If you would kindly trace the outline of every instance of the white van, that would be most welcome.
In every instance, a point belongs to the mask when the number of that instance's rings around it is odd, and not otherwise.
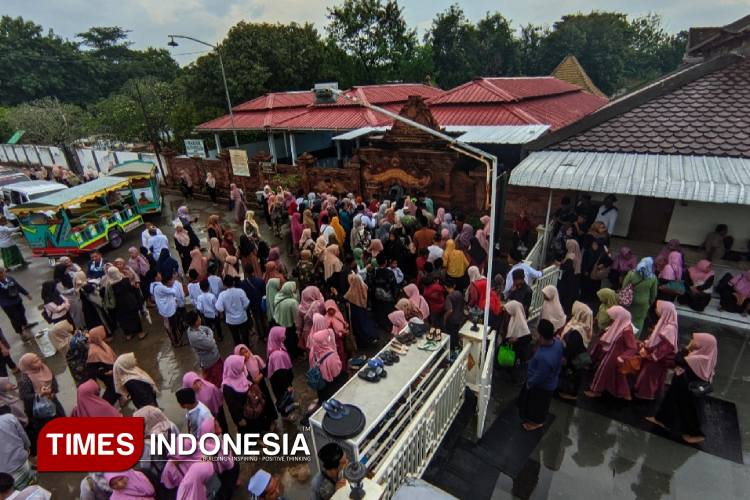
[[[2,186],[2,194],[6,206],[11,207],[28,203],[49,194],[63,190],[68,189],[68,186],[55,182],[40,180],[27,181],[19,182]]]

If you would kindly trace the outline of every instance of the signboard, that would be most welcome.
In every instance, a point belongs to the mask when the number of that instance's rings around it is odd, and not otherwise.
[[[186,139],[184,140],[186,151],[186,155],[189,157],[195,157],[206,158],[206,155],[203,140],[201,139]]]
[[[232,167],[233,171],[233,175],[238,176],[250,176],[247,153],[245,149],[229,149],[230,160]]]

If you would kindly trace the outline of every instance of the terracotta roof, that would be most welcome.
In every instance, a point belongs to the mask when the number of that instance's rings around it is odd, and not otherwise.
[[[587,74],[576,57],[573,55],[569,55],[564,58],[552,72],[551,75],[556,78],[582,88],[592,94],[602,97],[606,97],[604,93],[600,91]]]
[[[560,133],[564,137],[553,143],[553,136],[542,140],[549,143],[548,149],[586,151],[648,153],[740,157],[750,158],[750,61],[740,56],[730,55],[720,57],[675,73],[659,80],[645,88],[615,101],[575,126],[582,129],[573,134]]]
[[[455,104],[515,102],[536,97],[547,96],[577,91],[581,88],[550,76],[541,77],[514,77],[480,78],[446,91],[441,95],[427,101],[430,106],[437,104]]]

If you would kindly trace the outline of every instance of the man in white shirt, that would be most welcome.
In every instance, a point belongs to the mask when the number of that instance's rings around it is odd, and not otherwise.
[[[330,242],[330,237],[336,234],[334,229],[329,223],[329,219],[328,215],[323,215],[321,219],[320,234],[324,236],[327,243]]]
[[[186,419],[188,427],[188,432],[193,435],[198,439],[202,436],[200,428],[202,423],[207,419],[213,417],[209,409],[201,402],[197,401],[195,392],[193,388],[181,388],[176,393],[176,397],[179,405],[186,410]]]
[[[609,194],[604,199],[603,203],[598,212],[595,221],[604,223],[609,234],[613,236],[615,229],[619,213],[618,209],[613,205],[617,200],[614,194]]]
[[[149,247],[149,240],[152,235],[149,233],[150,229],[154,228],[156,234],[163,234],[159,228],[155,226],[151,223],[147,223],[145,229],[141,235],[141,241],[142,245],[141,246],[148,249]]]
[[[219,341],[223,341],[223,336],[219,314],[215,306],[218,298],[210,291],[210,286],[208,280],[204,280],[199,283],[201,292],[194,304],[197,310],[201,314],[203,322],[212,329]]]
[[[173,346],[181,346],[182,332],[181,316],[178,312],[178,307],[184,307],[184,295],[180,283],[175,281],[173,276],[167,276],[164,282],[160,281],[161,277],[158,274],[156,280],[151,285],[150,290],[155,302],[158,311],[164,321],[165,330],[167,331]]]
[[[223,282],[225,290],[220,293],[217,299],[216,305],[216,309],[225,314],[225,321],[232,335],[235,345],[241,344],[250,345],[249,334],[249,325],[247,313],[247,309],[250,303],[249,299],[243,290],[235,287],[235,278],[229,276],[225,276]]]
[[[513,284],[513,280],[510,278],[516,269],[522,269],[524,272],[524,279],[527,285],[530,287],[534,279],[538,279],[543,276],[543,272],[535,269],[522,261],[522,257],[516,248],[510,251],[508,258],[508,264],[512,266],[507,275],[504,290],[504,296],[507,298]]]
[[[146,248],[151,252],[152,256],[156,259],[160,256],[162,249],[169,249],[169,242],[165,235],[160,232],[158,228],[152,227],[149,231],[150,236]]]
[[[443,249],[439,245],[441,238],[440,233],[436,232],[431,245],[427,247],[428,252],[427,262],[434,263],[438,258],[442,258],[444,253]]]

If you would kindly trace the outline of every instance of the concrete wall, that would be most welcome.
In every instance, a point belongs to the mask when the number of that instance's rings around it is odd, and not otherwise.
[[[674,238],[678,239],[684,244],[697,246],[702,244],[706,235],[714,229],[717,224],[724,223],[729,226],[729,233],[735,238],[734,249],[740,251],[746,249],[750,235],[750,210],[747,206],[696,202],[684,202],[676,201],[666,237],[667,240]]]

